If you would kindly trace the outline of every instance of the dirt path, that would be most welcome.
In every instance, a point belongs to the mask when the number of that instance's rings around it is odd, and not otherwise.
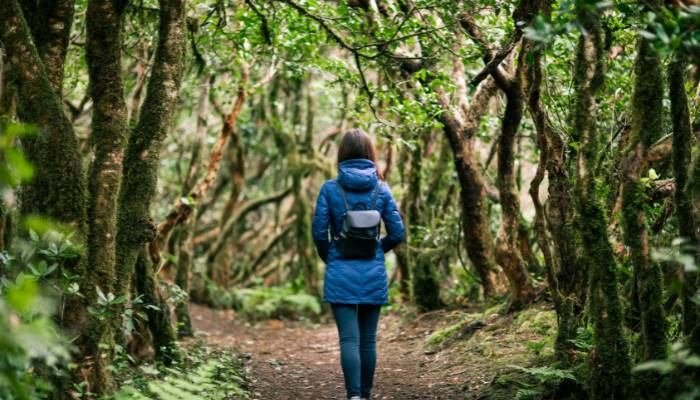
[[[336,400],[344,399],[343,377],[338,358],[339,353],[336,327],[330,323],[318,324],[269,320],[252,325],[235,319],[232,311],[219,311],[192,305],[193,324],[196,330],[208,333],[210,343],[221,346],[235,346],[239,351],[250,354],[249,366],[258,400]],[[396,316],[382,316],[378,337],[378,360],[373,399],[391,400],[416,399],[424,400],[435,399],[445,400],[464,399],[467,395],[461,389],[464,381],[458,372],[451,372],[454,363],[442,357],[440,353],[426,354],[420,344],[428,332],[402,331]]]

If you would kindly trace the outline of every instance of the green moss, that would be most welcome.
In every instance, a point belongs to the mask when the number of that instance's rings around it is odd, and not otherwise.
[[[547,365],[540,367],[522,367],[512,366],[497,376],[487,390],[478,398],[492,400],[539,400],[552,399],[571,400],[586,399],[586,394],[575,371]],[[546,364],[546,359],[541,361]]]
[[[434,332],[428,337],[424,343],[425,347],[429,349],[436,349],[444,346],[457,340],[465,339],[471,336],[476,330],[480,329],[485,325],[481,314],[467,314],[464,319],[454,324],[438,330]]]
[[[411,297],[412,301],[420,311],[426,311],[435,310],[441,308],[444,304],[440,297],[440,287],[435,266],[433,257],[427,254],[423,254],[417,253],[414,257],[412,264],[411,275]]]
[[[483,314],[485,316],[499,315],[503,315],[507,312],[508,304],[509,303],[500,303],[489,308],[484,311]]]
[[[582,261],[589,273],[589,288],[588,301],[589,313],[594,333],[594,346],[590,353],[589,359],[590,381],[590,399],[627,399],[629,394],[631,361],[629,357],[627,337],[623,329],[622,313],[618,290],[617,266],[613,250],[608,238],[607,219],[595,173],[602,140],[596,129],[594,110],[594,96],[600,87],[604,74],[604,60],[601,23],[599,12],[580,7],[577,11],[588,34],[582,34],[579,39],[574,84],[576,91],[573,115],[574,120],[573,131],[580,135],[582,162],[577,163],[577,196],[578,226],[583,251]]]
[[[554,336],[557,323],[556,313],[552,310],[545,310],[538,308],[529,308],[519,313],[516,318],[515,323],[517,326],[517,332],[531,332],[546,336]]]
[[[629,249],[637,289],[635,293],[641,321],[642,360],[664,359],[667,355],[666,323],[663,306],[663,287],[660,266],[649,257],[648,250],[648,230],[646,224],[645,205],[646,201],[645,186],[641,178],[648,168],[645,158],[646,151],[663,132],[663,124],[664,108],[662,103],[663,93],[663,81],[660,56],[646,39],[641,38],[635,65],[636,80],[632,100],[632,123],[631,146],[623,164],[622,205],[624,240]],[[660,375],[653,372],[646,372],[636,377],[635,389],[640,398],[654,399],[662,396],[663,388]]]
[[[555,342],[555,351],[560,362],[567,364],[573,360],[574,350],[575,346],[573,341],[576,337],[577,331],[579,324],[579,316],[574,313],[574,308],[575,300],[571,297],[561,297],[556,307],[557,307],[558,327]]]
[[[465,322],[466,321],[461,322],[433,332],[426,340],[425,346],[430,348],[439,346],[443,344],[447,340],[455,335],[460,329]]]
[[[37,135],[25,136],[21,141],[25,155],[36,171],[33,180],[23,186],[20,192],[22,213],[26,215],[37,214],[50,217],[54,220],[72,225],[82,231],[85,218],[86,189],[79,146],[71,123],[65,114],[60,96],[54,91],[46,70],[33,41],[18,1],[9,1],[0,11],[0,20],[5,21],[0,28],[0,39],[8,56],[11,78],[17,82],[22,95],[18,97],[17,111],[20,121],[35,124],[38,129]]]

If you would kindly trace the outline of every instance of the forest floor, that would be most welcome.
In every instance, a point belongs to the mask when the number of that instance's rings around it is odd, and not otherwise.
[[[494,384],[500,375],[514,365],[528,366],[536,356],[528,349],[528,343],[537,343],[545,339],[551,327],[551,311],[538,307],[528,314],[501,316],[495,313],[468,313],[464,311],[442,311],[423,314],[383,314],[378,332],[378,358],[373,398],[383,400],[415,399],[436,400],[501,398],[492,394]],[[236,319],[235,312],[228,310],[215,310],[192,304],[193,328],[209,337],[205,340],[213,346],[232,347],[248,359],[247,365],[253,384],[254,398],[262,400],[344,400],[343,379],[338,357],[339,351],[336,327],[331,321],[324,322],[268,320],[248,323],[245,319]]]

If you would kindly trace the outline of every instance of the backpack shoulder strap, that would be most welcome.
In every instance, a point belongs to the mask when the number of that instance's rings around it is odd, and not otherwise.
[[[371,204],[371,208],[369,209],[374,210],[375,208],[379,190],[382,183],[382,182],[383,181],[379,180],[376,185],[374,191]]]
[[[337,185],[341,195],[341,197],[343,201],[346,212],[349,211],[349,208],[345,193],[345,192],[342,186],[338,182]]]

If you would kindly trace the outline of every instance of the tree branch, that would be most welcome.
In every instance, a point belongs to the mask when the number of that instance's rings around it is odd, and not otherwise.
[[[241,113],[243,105],[247,96],[246,86],[248,78],[247,70],[244,69],[241,83],[239,85],[237,97],[233,105],[230,113],[226,116],[220,136],[212,151],[206,173],[204,178],[189,194],[186,200],[179,199],[175,207],[158,226],[156,239],[150,243],[150,256],[155,266],[160,262],[160,252],[162,247],[170,233],[175,227],[184,223],[189,219],[196,203],[201,198],[207,193],[215,181],[226,144],[229,138],[236,135],[235,123]]]
[[[279,192],[275,193],[256,199],[243,202],[225,226],[218,232],[216,240],[211,246],[211,249],[208,253],[206,258],[211,262],[219,255],[235,226],[239,221],[249,213],[256,210],[265,205],[274,202],[279,202],[291,193],[292,188],[291,187]]]
[[[512,85],[514,78],[500,67],[501,62],[506,58],[515,47],[520,39],[521,35],[517,33],[509,43],[495,54],[494,54],[489,45],[484,38],[480,28],[469,14],[463,12],[459,17],[460,24],[470,37],[480,48],[482,52],[482,57],[486,63],[484,69],[473,78],[469,85],[476,86],[489,75],[493,76],[499,85],[504,91],[509,89]]]

